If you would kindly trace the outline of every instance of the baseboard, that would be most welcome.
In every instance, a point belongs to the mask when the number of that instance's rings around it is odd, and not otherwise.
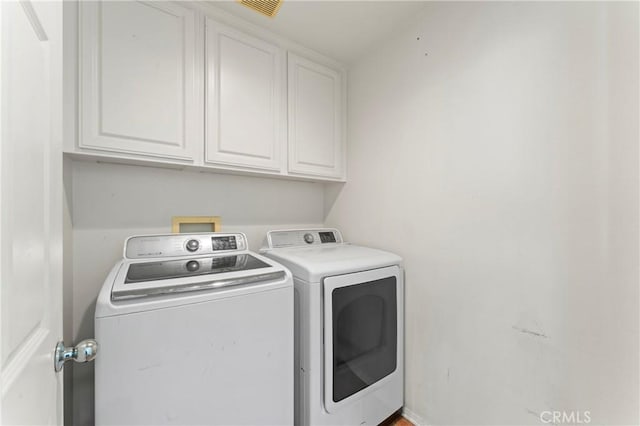
[[[426,420],[425,420],[421,417],[406,407],[402,407],[402,416],[404,417],[412,423],[417,426],[429,426],[429,425]]]

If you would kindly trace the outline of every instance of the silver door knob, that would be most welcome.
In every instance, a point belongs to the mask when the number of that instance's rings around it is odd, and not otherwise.
[[[97,355],[98,345],[96,341],[91,339],[81,341],[76,347],[66,347],[62,341],[58,342],[54,351],[54,368],[56,372],[61,371],[66,361],[72,360],[81,363],[93,361]]]

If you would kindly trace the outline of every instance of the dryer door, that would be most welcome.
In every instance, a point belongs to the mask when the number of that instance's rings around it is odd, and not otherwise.
[[[325,407],[328,412],[334,412],[344,405],[375,389],[390,375],[397,369],[402,345],[402,322],[403,314],[402,279],[400,267],[394,266],[367,271],[325,278],[323,283],[324,295],[324,321]]]

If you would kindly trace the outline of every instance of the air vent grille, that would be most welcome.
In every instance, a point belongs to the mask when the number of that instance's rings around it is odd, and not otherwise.
[[[245,6],[254,10],[269,17],[274,17],[277,13],[282,3],[282,0],[238,0],[238,2]]]

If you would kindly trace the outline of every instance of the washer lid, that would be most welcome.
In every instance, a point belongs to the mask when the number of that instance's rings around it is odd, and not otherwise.
[[[186,258],[169,258],[152,261],[146,260],[132,260],[123,262],[122,266],[116,275],[110,298],[112,301],[116,301],[190,292],[217,289],[285,278],[285,272],[281,266],[273,263],[267,263],[269,259],[259,258],[251,253],[243,252],[224,255]]]
[[[343,274],[402,264],[402,258],[392,253],[376,249],[342,243],[323,246],[295,247],[286,248],[264,249],[262,254],[275,260],[290,269],[295,277],[311,283],[320,282],[323,277]]]
[[[262,268],[271,267],[268,264],[247,253],[233,254],[222,256],[174,259],[170,260],[160,260],[151,262],[133,263],[129,264],[126,274],[125,280],[125,284],[135,283],[149,281],[217,274],[228,272],[245,271]]]

